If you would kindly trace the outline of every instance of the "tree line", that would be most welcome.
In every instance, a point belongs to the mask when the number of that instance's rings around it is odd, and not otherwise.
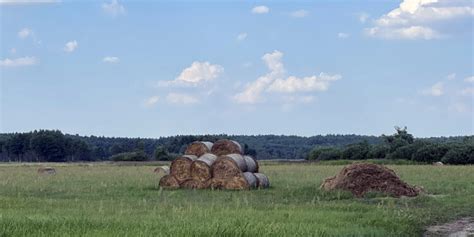
[[[464,140],[472,141],[472,136],[444,137],[407,140],[392,136],[378,136],[344,135],[320,135],[308,137],[277,135],[256,135],[250,136],[221,134],[217,135],[183,135],[155,138],[131,138],[92,136],[85,136],[65,134],[58,130],[36,130],[31,132],[0,134],[0,161],[41,162],[69,162],[80,161],[133,160],[137,161],[148,160],[171,160],[178,155],[183,153],[189,143],[197,140],[214,142],[223,138],[235,140],[243,145],[245,153],[254,156],[258,159],[309,159],[313,160],[332,159],[353,159],[384,158],[407,155],[403,150],[408,150],[426,143],[435,146],[439,145],[443,147],[448,146],[452,143],[463,144]],[[404,129],[400,129],[401,134]]]

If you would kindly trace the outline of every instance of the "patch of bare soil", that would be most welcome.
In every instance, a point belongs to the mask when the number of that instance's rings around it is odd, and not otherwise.
[[[425,237],[438,237],[442,236],[455,237],[467,237],[474,236],[474,218],[468,217],[469,218],[464,218],[451,222],[439,225],[431,226],[427,227],[425,233],[422,235]]]

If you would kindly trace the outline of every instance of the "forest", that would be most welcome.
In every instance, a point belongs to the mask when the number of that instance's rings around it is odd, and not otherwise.
[[[197,140],[209,141],[213,142],[222,138],[226,138],[238,141],[244,146],[245,153],[254,156],[258,159],[303,159],[314,160],[347,159],[352,160],[385,158],[396,159],[410,159],[424,162],[441,161],[445,155],[449,156],[444,160],[448,163],[474,163],[474,141],[473,136],[439,137],[431,138],[416,138],[405,129],[396,127],[396,133],[390,136],[336,135],[320,135],[308,137],[279,135],[255,135],[251,136],[241,135],[183,135],[155,138],[132,138],[88,136],[65,134],[58,130],[37,130],[25,133],[8,133],[0,134],[0,161],[33,162],[63,162],[86,161],[106,161],[110,160],[121,161],[172,160],[178,154],[182,154],[187,144]],[[461,154],[470,158],[457,158]]]

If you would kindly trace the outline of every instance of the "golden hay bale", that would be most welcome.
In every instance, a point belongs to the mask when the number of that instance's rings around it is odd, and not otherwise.
[[[211,152],[216,155],[219,156],[236,153],[237,154],[243,154],[243,150],[241,145],[237,142],[232,140],[225,139],[221,139],[214,143],[212,147]]]
[[[209,185],[210,183],[209,187],[212,189],[224,189],[224,188],[226,181],[225,179],[215,178],[213,178],[209,180]]]
[[[247,168],[244,158],[241,155],[237,154],[229,154],[227,155],[221,156],[217,158],[217,159],[214,163],[211,168],[212,173],[212,177],[217,178],[226,179],[234,177],[240,177],[242,176],[242,172],[245,172]]]
[[[257,181],[257,187],[260,188],[267,188],[271,185],[270,184],[269,180],[267,176],[261,173],[254,173],[255,177],[256,175]]]
[[[193,179],[189,179],[181,183],[180,187],[190,189],[204,189],[209,188],[210,184],[210,182],[208,181],[201,181]]]
[[[170,174],[174,176],[178,181],[180,183],[186,180],[191,178],[191,173],[190,169],[192,162],[196,160],[197,158],[196,156],[192,155],[184,155],[179,157],[172,161],[170,170]]]
[[[216,155],[209,153],[207,153],[201,156],[191,164],[191,177],[196,180],[202,181],[203,182],[208,180],[212,178],[212,174],[211,169],[212,165],[218,157]]]
[[[176,189],[180,187],[178,180],[173,176],[171,175],[165,175],[160,179],[159,184],[160,187],[165,188]]]
[[[248,189],[250,188],[249,184],[244,176],[243,175],[239,177],[234,177],[227,179],[225,183],[224,184],[224,189],[229,190],[243,190]]]
[[[248,184],[249,188],[257,188],[258,181],[257,178],[254,174],[255,173],[249,172],[244,172],[243,175],[246,180]]]
[[[194,155],[198,157],[199,157],[205,154],[206,153],[210,153],[213,145],[213,143],[204,141],[196,141],[188,145],[185,151],[185,155]]]
[[[153,172],[158,174],[160,173],[164,173],[162,174],[168,175],[170,172],[170,167],[168,166],[159,166],[161,167],[156,167]]]
[[[56,170],[54,168],[50,167],[42,167],[38,168],[37,172],[40,174],[56,174]]]
[[[258,163],[253,157],[246,155],[242,157],[244,158],[247,168],[246,172],[258,173],[259,168]]]

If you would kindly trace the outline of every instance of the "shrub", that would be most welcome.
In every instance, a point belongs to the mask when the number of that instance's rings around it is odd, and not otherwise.
[[[147,154],[142,151],[138,151],[136,152],[125,152],[114,155],[110,157],[110,160],[117,161],[143,161],[148,160]]]
[[[370,149],[368,156],[371,159],[381,159],[386,158],[386,156],[389,152],[390,148],[386,145],[374,145],[376,146],[372,146]]]
[[[412,160],[416,161],[425,162],[434,162],[441,161],[444,155],[448,152],[449,148],[449,146],[444,144],[431,144],[420,147],[412,156]]]
[[[474,164],[474,145],[470,144],[464,144],[466,145],[462,145],[451,148],[444,156],[441,160],[443,163],[452,164]]]
[[[346,148],[342,153],[342,159],[354,160],[358,160],[367,159],[370,147],[367,141],[366,141],[359,143],[350,145],[346,147]]]

